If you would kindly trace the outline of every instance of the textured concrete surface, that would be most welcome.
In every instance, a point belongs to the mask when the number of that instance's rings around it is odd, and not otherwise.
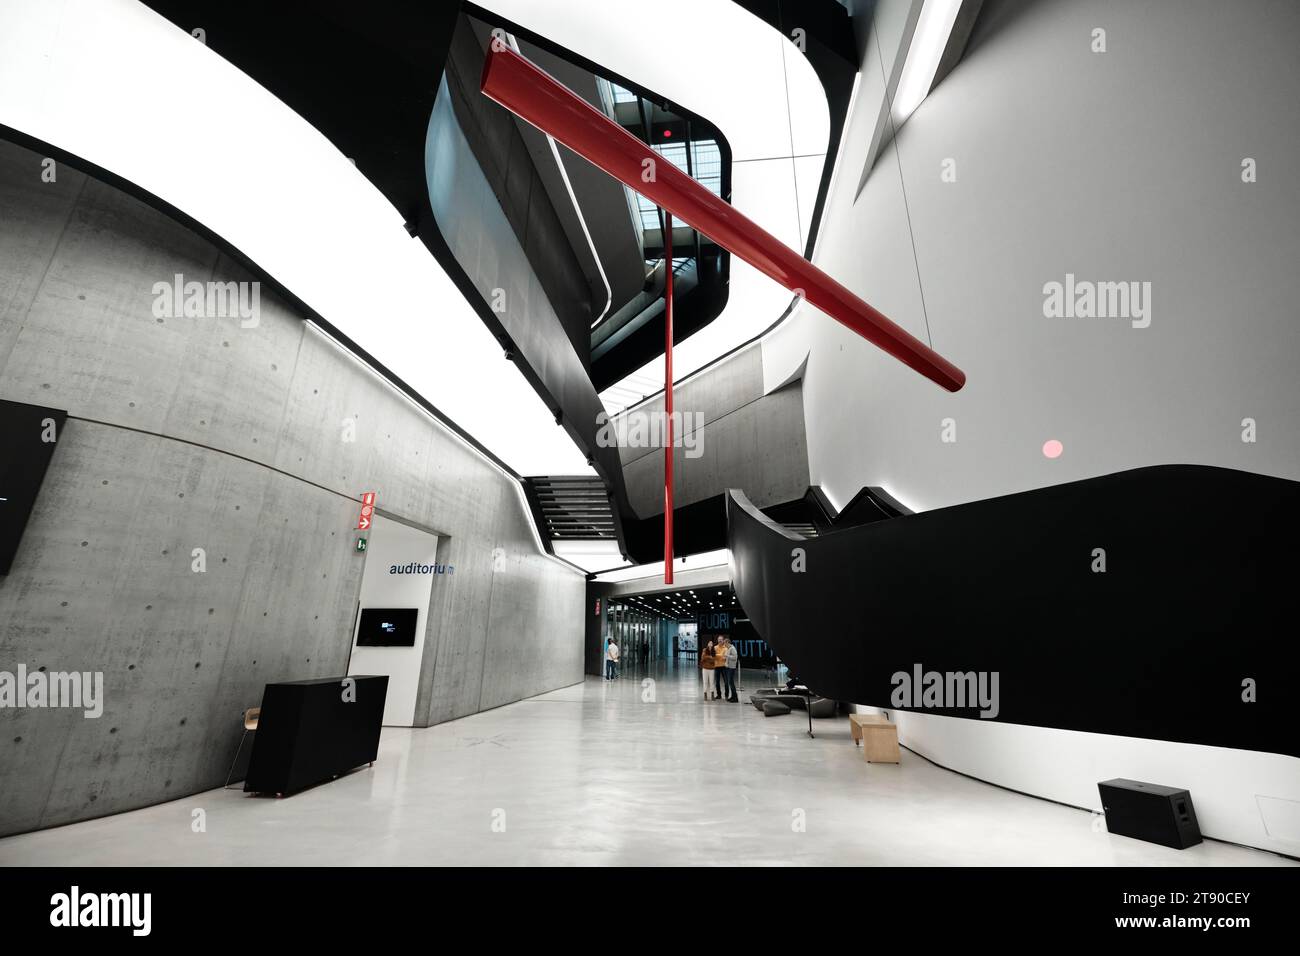
[[[240,712],[259,703],[264,682],[344,673],[362,563],[353,550],[357,494],[375,489],[382,512],[441,534],[438,560],[458,569],[435,583],[416,722],[446,721],[581,679],[583,577],[539,553],[516,485],[262,289],[259,326],[244,329],[237,318],[155,318],[152,286],[180,272],[190,281],[251,279],[200,237],[132,198],[61,166],[56,183],[42,182],[40,156],[0,143],[0,398],[69,409],[69,419],[10,576],[0,578],[0,669],[103,670],[107,705],[97,721],[66,709],[0,709],[0,833],[12,833],[137,807],[221,784],[240,740]],[[191,570],[196,547],[206,554],[206,572]]]
[[[376,765],[279,801],[220,789],[111,818],[0,840],[0,865],[202,864],[250,867],[288,865],[625,865],[726,866],[765,865],[1296,866],[1276,854],[1210,841],[1181,852],[1094,829],[1090,812],[1024,796],[944,770],[904,750],[900,765],[868,764],[850,738],[847,718],[816,720],[816,739],[808,739],[802,713],[767,718],[747,705],[701,700],[696,667],[639,672],[625,663],[623,679],[608,683],[599,678],[431,729],[385,729]],[[745,671],[740,682],[751,689],[763,684],[763,674]],[[195,809],[205,810],[206,832],[192,832]]]
[[[801,381],[764,395],[761,351],[756,346],[737,353],[674,390],[674,411],[682,413],[687,440],[697,444],[698,458],[687,457],[685,446],[674,452],[675,501],[681,506],[713,496],[733,487],[741,487],[757,506],[764,507],[800,498],[810,485]],[[640,517],[663,513],[663,461],[661,448],[620,448],[629,498]],[[630,414],[663,415],[662,395],[637,407]],[[703,428],[695,429],[696,415],[702,415]]]

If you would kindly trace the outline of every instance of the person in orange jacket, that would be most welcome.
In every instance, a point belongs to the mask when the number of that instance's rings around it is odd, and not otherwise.
[[[713,699],[719,699],[717,678],[718,674],[716,669],[718,665],[714,641],[710,639],[707,644],[700,652],[700,662],[704,684],[704,699],[708,701],[710,690],[713,694]]]

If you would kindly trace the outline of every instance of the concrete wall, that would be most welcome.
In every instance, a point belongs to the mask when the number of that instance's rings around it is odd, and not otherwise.
[[[262,289],[259,325],[242,329],[237,318],[157,318],[152,287],[178,273],[199,281],[252,279],[206,241],[135,199],[60,166],[55,183],[42,182],[41,156],[0,143],[0,397],[71,411],[11,574],[0,578],[0,668],[103,671],[106,703],[99,720],[65,709],[0,709],[0,835],[56,825],[173,798],[222,784],[239,741],[241,711],[259,703],[265,682],[345,674],[363,562],[352,546],[360,491],[375,490],[381,512],[439,533],[439,561],[458,568],[433,598],[415,723],[452,719],[582,679],[584,577],[540,553],[516,484]],[[206,554],[206,572],[192,571],[196,547]],[[355,421],[355,441],[348,441],[345,420]]]
[[[757,506],[765,507],[797,499],[807,492],[809,475],[801,381],[764,395],[762,356],[757,346],[744,349],[674,390],[674,412],[681,413],[685,436],[675,437],[674,469],[676,505],[682,506],[717,495],[729,488],[742,488]],[[642,518],[663,513],[663,448],[625,448],[620,448],[630,502]],[[664,405],[661,395],[614,419],[617,425],[632,415],[662,416]],[[683,441],[694,446],[689,457]]]

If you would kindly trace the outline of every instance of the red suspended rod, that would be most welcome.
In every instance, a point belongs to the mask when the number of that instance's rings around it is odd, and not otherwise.
[[[664,584],[673,584],[673,530],[674,508],[673,480],[673,389],[672,355],[673,345],[673,297],[672,214],[665,210],[665,233],[664,237],[666,274],[665,301],[665,384],[666,440],[664,455],[665,506],[664,513]]]
[[[957,391],[966,383],[963,371],[909,333],[672,164],[612,120],[502,42],[494,39],[489,48],[481,80],[481,91],[503,107],[548,134],[595,165],[728,250],[891,355],[949,391]]]

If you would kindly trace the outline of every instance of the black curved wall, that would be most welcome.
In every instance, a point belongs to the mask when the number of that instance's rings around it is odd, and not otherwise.
[[[728,532],[735,590],[756,628],[790,667],[818,693],[841,700],[892,708],[892,676],[921,664],[926,671],[999,672],[999,710],[996,721],[1300,756],[1294,704],[1297,661],[1293,594],[1300,575],[1300,483],[1213,467],[1175,465],[1146,468],[878,522],[805,541],[762,517],[736,490],[727,495]],[[974,709],[925,708],[925,712],[981,720]],[[1256,681],[1257,702],[1243,701],[1245,679]],[[1105,550],[1106,571],[1093,571],[1097,548]],[[797,572],[795,549],[803,549],[806,570]]]

